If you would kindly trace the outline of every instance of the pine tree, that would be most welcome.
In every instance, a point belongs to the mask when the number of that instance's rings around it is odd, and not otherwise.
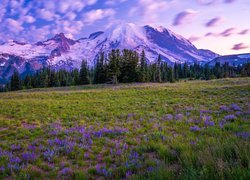
[[[31,89],[32,87],[31,81],[31,77],[28,75],[27,75],[24,80],[24,85],[26,89]]]
[[[158,82],[162,82],[161,71],[161,67],[162,59],[161,61],[161,56],[159,53],[157,61],[157,65],[156,69],[157,67],[156,72],[156,81]]]
[[[168,80],[168,67],[166,62],[162,62],[164,63],[161,63],[161,68],[162,76],[162,80],[163,82],[167,82]]]
[[[174,71],[174,78],[177,82],[179,80],[179,76],[178,65],[176,62],[174,65],[173,73]]]
[[[74,86],[79,85],[79,73],[78,69],[74,69],[71,73],[71,85],[76,85]]]
[[[146,82],[148,79],[147,65],[147,61],[146,59],[144,50],[143,50],[140,56],[140,66],[139,81],[142,82]]]
[[[94,71],[94,82],[95,84],[104,83],[106,82],[107,73],[106,71],[105,56],[103,52],[101,53],[100,53],[99,57],[98,57]]]
[[[79,77],[79,85],[83,85],[88,84],[90,83],[89,76],[89,70],[87,64],[88,63],[84,60],[83,59],[81,66]]]
[[[20,74],[16,71],[15,70],[13,76],[12,74],[10,85],[11,83],[11,91],[14,91],[22,89],[21,88],[21,81],[19,75]]]
[[[189,73],[188,63],[187,65],[186,61],[183,66],[183,78],[187,78]]]
[[[204,70],[204,76],[205,80],[210,80],[211,78],[210,69],[208,64],[206,64]]]
[[[111,81],[113,84],[117,84],[118,82],[118,77],[119,77],[121,72],[120,69],[120,51],[118,50],[112,50],[110,54],[109,52],[108,58],[109,56],[108,61],[108,76]]]
[[[174,83],[175,81],[174,75],[174,71],[172,67],[170,67],[168,71],[169,72],[168,76],[169,82]]]

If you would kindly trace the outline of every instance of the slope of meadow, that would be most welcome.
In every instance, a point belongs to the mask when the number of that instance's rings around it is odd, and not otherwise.
[[[107,85],[46,89],[40,89],[7,93],[0,94],[0,178],[59,178],[90,179],[102,178],[113,179],[137,179],[141,178],[162,179],[250,179],[250,78],[240,78],[238,79],[226,79],[207,81],[191,81],[172,84],[133,84],[113,86]]]

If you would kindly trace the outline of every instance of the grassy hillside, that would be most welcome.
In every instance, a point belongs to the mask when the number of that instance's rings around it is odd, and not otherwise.
[[[69,87],[65,88],[39,89],[0,94],[0,179],[4,177],[15,177],[28,178],[43,177],[58,178],[62,177],[79,179],[88,178],[132,178],[173,179],[177,177],[183,179],[205,178],[224,179],[250,179],[250,78],[240,78],[238,79],[225,79],[209,81],[191,81],[172,84],[125,84],[115,86],[109,85]]]

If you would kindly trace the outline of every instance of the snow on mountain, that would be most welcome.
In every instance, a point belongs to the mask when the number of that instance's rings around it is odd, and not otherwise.
[[[230,66],[236,66],[240,65],[240,66],[247,63],[250,63],[250,53],[245,53],[247,54],[242,54],[230,55],[222,56],[218,57],[213,60],[208,62],[209,66],[214,66],[218,61],[221,64],[223,64],[227,62],[228,62]]]
[[[33,44],[29,44],[12,41],[6,43],[0,46],[0,79],[8,79],[16,69],[21,73],[27,73],[27,71],[35,71],[45,66],[50,66],[56,69],[60,69],[63,68],[69,70],[75,68],[79,68],[82,60],[86,59],[89,65],[93,66],[97,56],[101,52],[107,53],[114,49],[131,49],[136,51],[139,53],[144,50],[147,58],[151,63],[157,59],[158,54],[161,54],[163,60],[172,63],[176,62],[180,63],[189,62],[187,63],[200,62],[206,62],[213,59],[218,56],[218,55],[208,50],[199,50],[188,40],[163,27],[139,26],[129,23],[123,23],[111,27],[104,32],[100,31],[92,34],[87,38],[82,38],[78,40],[73,40],[68,38],[62,33],[58,34],[54,37],[45,41]]]

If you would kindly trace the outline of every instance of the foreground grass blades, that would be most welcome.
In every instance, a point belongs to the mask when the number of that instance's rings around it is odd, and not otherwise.
[[[65,88],[41,89],[0,94],[0,178],[29,178],[33,179],[42,178],[57,178],[90,179],[102,178],[111,179],[227,179],[250,179],[250,78],[240,78],[238,79],[225,79],[209,81],[197,81],[181,82],[173,84],[133,84],[113,86],[109,85],[69,87]]]

